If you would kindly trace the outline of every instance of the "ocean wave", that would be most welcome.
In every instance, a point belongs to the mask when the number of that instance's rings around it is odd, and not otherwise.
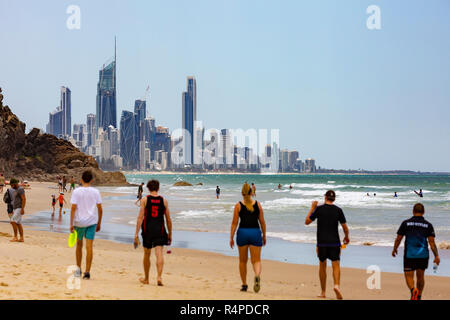
[[[174,214],[174,217],[179,218],[189,218],[196,217],[194,218],[201,217],[208,217],[219,216],[230,215],[230,212],[223,209],[219,209],[217,210],[188,210],[179,212]]]

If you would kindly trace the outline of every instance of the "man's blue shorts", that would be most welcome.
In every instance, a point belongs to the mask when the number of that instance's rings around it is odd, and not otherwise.
[[[97,224],[96,224],[86,227],[80,227],[74,226],[74,228],[76,231],[78,240],[83,240],[81,239],[85,238],[89,240],[94,240],[97,226]]]

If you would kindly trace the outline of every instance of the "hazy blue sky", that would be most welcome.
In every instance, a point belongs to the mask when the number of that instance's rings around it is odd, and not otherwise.
[[[198,118],[209,128],[280,128],[280,146],[298,149],[302,158],[314,157],[321,166],[334,168],[399,169],[450,171],[450,0],[416,1],[364,0],[330,1],[196,0],[162,1],[42,1],[0,0],[0,86],[4,88],[5,101],[29,127],[45,128],[49,113],[59,104],[59,87],[64,84],[72,90],[72,123],[85,122],[86,113],[95,113],[96,89],[99,68],[113,55],[115,34],[118,42],[118,118],[122,110],[132,108],[135,99],[142,97],[148,84],[151,89],[148,106],[157,123],[174,129],[181,127],[181,93],[185,88],[187,75],[193,75],[197,78]],[[367,30],[366,25],[366,7],[376,3],[381,9],[381,30]],[[81,7],[81,30],[68,30],[66,9],[71,3]]]

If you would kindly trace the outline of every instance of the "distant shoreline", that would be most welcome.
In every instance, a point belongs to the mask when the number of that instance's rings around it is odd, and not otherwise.
[[[418,173],[420,172],[413,173],[397,172],[399,173],[389,172],[377,172],[345,173],[338,172],[328,173],[319,172],[311,173],[297,173],[293,172],[289,173],[268,173],[246,172],[229,172],[225,171],[211,172],[188,172],[166,171],[120,171],[125,175],[261,175],[263,176],[268,175],[272,175],[276,176],[280,175],[293,176],[291,175],[306,176],[312,175],[321,176],[329,175],[342,176],[348,175],[353,176],[413,176],[446,175],[450,176],[450,173],[444,172],[430,172]]]

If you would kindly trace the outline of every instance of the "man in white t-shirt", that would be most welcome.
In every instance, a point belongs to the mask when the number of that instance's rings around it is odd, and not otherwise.
[[[82,173],[82,187],[74,190],[71,199],[72,206],[71,211],[70,228],[71,234],[75,229],[77,233],[76,260],[78,268],[74,276],[81,277],[82,247],[83,249],[83,238],[86,238],[86,267],[83,279],[90,279],[90,272],[93,256],[93,242],[95,237],[95,233],[100,231],[101,227],[102,213],[102,209],[100,192],[96,189],[90,186],[93,176],[89,170]]]

